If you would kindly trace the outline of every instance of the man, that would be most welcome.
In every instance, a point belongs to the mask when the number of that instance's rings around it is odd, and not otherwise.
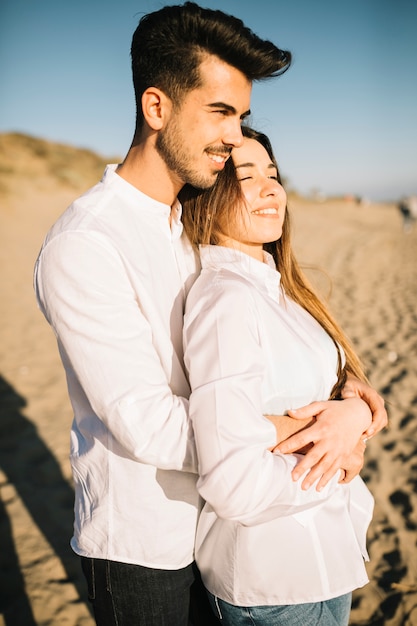
[[[281,74],[290,66],[290,54],[257,37],[236,18],[188,2],[180,6],[167,6],[142,18],[132,40],[132,67],[137,109],[135,136],[123,164],[107,167],[102,181],[73,203],[48,233],[35,268],[35,287],[39,304],[56,335],[75,415],[71,435],[71,459],[75,488],[75,520],[72,547],[81,557],[98,626],[185,626],[188,622],[189,591],[193,578],[193,547],[199,504],[196,488],[197,468],[192,429],[187,416],[189,388],[182,361],[182,316],[185,297],[199,269],[198,260],[182,232],[177,194],[186,182],[203,189],[213,185],[233,147],[242,144],[241,122],[249,113],[252,81]]]

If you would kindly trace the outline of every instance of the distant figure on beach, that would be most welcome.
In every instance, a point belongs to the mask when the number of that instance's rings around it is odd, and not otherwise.
[[[404,233],[410,233],[412,230],[414,222],[417,220],[417,196],[406,196],[401,198],[397,205],[399,211],[402,217],[402,224]]]
[[[223,625],[254,624],[261,626],[348,626],[352,591],[368,582],[364,561],[367,557],[365,533],[373,512],[373,498],[359,475],[346,485],[346,473],[336,474],[324,489],[303,490],[291,474],[303,462],[303,454],[282,454],[279,445],[274,452],[276,433],[265,415],[282,415],[276,423],[278,440],[293,419],[287,413],[310,402],[334,405],[351,419],[345,423],[334,416],[341,429],[340,437],[351,441],[352,457],[363,452],[371,413],[366,403],[358,398],[326,403],[327,399],[339,400],[348,372],[366,381],[360,362],[339,326],[305,280],[291,249],[286,197],[269,140],[265,135],[243,126],[244,144],[235,148],[212,189],[200,192],[186,187],[180,195],[184,211],[184,224],[190,240],[200,249],[202,271],[188,294],[184,323],[184,357],[191,381],[190,412],[196,442],[200,475],[197,486],[206,503],[199,520],[196,542],[196,558],[213,610]],[[300,432],[301,445],[314,443],[306,431]],[[313,426],[309,429],[314,441]]]

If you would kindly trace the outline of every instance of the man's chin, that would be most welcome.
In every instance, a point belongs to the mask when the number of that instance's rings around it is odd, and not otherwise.
[[[217,180],[219,172],[215,171],[217,172],[213,172],[210,178],[206,178],[202,179],[203,178],[196,179],[192,182],[189,182],[189,184],[198,189],[202,191],[208,190],[212,188],[215,184]]]

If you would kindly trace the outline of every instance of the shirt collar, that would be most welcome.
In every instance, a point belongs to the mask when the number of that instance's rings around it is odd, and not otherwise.
[[[182,207],[180,203],[177,199],[173,205],[171,211],[171,227],[172,239],[175,240],[180,238],[183,231],[183,224],[181,220],[182,214]]]
[[[276,268],[273,257],[267,252],[263,251],[264,259],[263,263],[244,253],[227,247],[210,245],[203,245],[199,247],[202,268],[220,269],[225,268],[234,273],[244,276],[248,279],[259,289],[263,288],[267,291],[268,295],[277,301],[280,299],[280,274]]]
[[[156,200],[142,192],[117,174],[117,164],[110,164],[106,166],[103,177],[103,182],[110,183],[117,186],[117,189],[122,190],[123,195],[128,198],[133,203],[137,206],[140,206],[142,210],[152,211],[154,215],[158,215],[167,219],[168,226],[171,215],[171,240],[173,241],[180,238],[183,230],[183,225],[181,221],[182,209],[180,202],[176,200],[172,207]]]

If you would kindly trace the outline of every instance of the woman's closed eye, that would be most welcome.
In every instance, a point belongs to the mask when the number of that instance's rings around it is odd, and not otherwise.
[[[246,177],[239,178],[238,181],[241,182],[246,180],[250,180],[253,179],[253,176],[244,176]],[[278,176],[276,175],[271,175],[266,178],[274,180],[278,182]]]

